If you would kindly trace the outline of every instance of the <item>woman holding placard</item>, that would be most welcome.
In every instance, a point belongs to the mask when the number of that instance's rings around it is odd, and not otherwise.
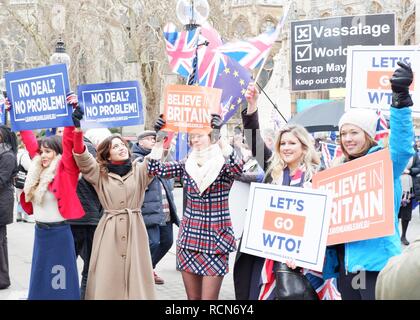
[[[390,112],[390,126],[392,130],[389,141],[389,149],[393,166],[395,233],[390,236],[352,242],[334,246],[337,252],[339,273],[338,282],[338,287],[344,300],[375,300],[375,287],[378,274],[384,267],[390,258],[401,253],[401,247],[398,229],[398,215],[402,193],[400,178],[409,160],[414,154],[412,145],[414,133],[410,107],[413,103],[409,93],[409,88],[413,80],[413,73],[410,66],[398,61],[399,68],[395,71],[390,80],[393,94]],[[351,161],[382,149],[374,139],[378,121],[378,116],[374,110],[352,109],[345,113],[339,121],[340,141],[344,156],[343,162]],[[337,267],[332,259],[326,259],[331,268]]]
[[[266,173],[263,183],[300,187],[309,186],[313,175],[317,170],[320,160],[315,150],[309,134],[304,128],[298,125],[285,126],[278,133],[273,151],[264,143],[258,131],[259,127],[257,108],[257,100],[258,94],[252,82],[248,87],[246,97],[249,106],[243,113],[243,122],[247,140],[251,145],[252,152]],[[301,297],[293,296],[286,297],[282,293],[278,285],[282,271],[300,273],[300,268],[296,268],[292,260],[286,264],[238,252],[235,264],[234,273],[236,299],[254,300],[295,299],[317,299],[317,294],[307,279],[301,274],[296,279],[307,285],[306,295]]]
[[[97,154],[96,159],[90,154],[83,142],[83,133],[80,127],[80,121],[83,117],[83,113],[72,114],[76,128],[75,133],[74,158],[84,178],[93,186],[97,193],[104,212],[99,222],[94,235],[85,298],[87,300],[122,300],[155,299],[155,290],[152,264],[147,233],[140,209],[143,203],[145,191],[153,177],[147,173],[147,161],[140,163],[131,161],[127,142],[119,135],[112,135],[104,139],[97,147]]]
[[[85,214],[76,193],[79,171],[72,156],[74,127],[66,127],[62,141],[60,137],[53,136],[44,138],[38,142],[33,132],[29,130],[21,131],[21,138],[32,160],[26,179],[23,191],[20,198],[22,207],[28,214],[33,214],[36,222],[35,229],[35,235],[28,298],[30,300],[57,300],[80,299],[78,275],[76,261],[74,241],[70,227],[65,221],[69,219],[78,219]],[[68,103],[74,102],[74,95],[70,95],[66,98]]]
[[[192,151],[185,160],[162,163],[159,156],[152,155],[149,165],[149,173],[168,179],[176,177],[182,177],[184,188],[186,188],[186,204],[179,231],[177,243],[177,270],[181,271],[186,292],[189,300],[217,300],[224,276],[228,271],[228,263],[229,253],[236,250],[236,245],[230,217],[228,201],[229,192],[235,178],[242,173],[243,164],[233,149],[223,138],[219,139],[218,131],[224,123],[219,115],[212,115],[211,125],[212,129],[196,129],[189,134],[189,141]],[[165,125],[165,121],[161,117],[157,122],[155,128],[158,132]],[[219,142],[212,143],[212,139]]]

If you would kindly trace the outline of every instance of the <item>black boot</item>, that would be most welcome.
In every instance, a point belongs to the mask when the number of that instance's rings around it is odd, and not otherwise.
[[[407,246],[410,244],[408,240],[406,238],[406,232],[408,228],[409,220],[403,220],[402,218],[401,222],[402,228],[401,243]]]

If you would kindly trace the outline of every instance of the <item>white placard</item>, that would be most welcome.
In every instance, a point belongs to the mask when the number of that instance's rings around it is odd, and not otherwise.
[[[252,183],[249,196],[248,207],[241,247],[242,252],[282,262],[293,259],[298,266],[318,271],[322,271],[324,260],[331,210],[331,197],[324,191],[302,188],[256,183]]]
[[[235,238],[237,241],[241,238],[243,231],[247,208],[247,203],[245,199],[248,199],[250,187],[251,184],[235,180],[233,184],[229,193],[229,210],[231,218],[233,230],[234,230]]]
[[[420,117],[420,91],[417,87],[416,75],[420,75],[420,46],[348,46],[347,63],[346,94],[345,109],[356,108],[368,108],[376,110],[380,109],[383,113],[388,114],[392,98],[392,92],[389,79],[398,67],[397,62],[400,61],[411,64],[414,76],[414,81],[410,87],[410,91],[414,104],[412,108],[414,117]]]

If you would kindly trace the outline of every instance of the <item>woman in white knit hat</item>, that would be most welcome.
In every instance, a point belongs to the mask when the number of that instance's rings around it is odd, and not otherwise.
[[[393,165],[395,233],[389,236],[341,244],[331,247],[337,252],[337,257],[327,256],[328,270],[338,270],[338,287],[343,300],[375,300],[375,286],[378,275],[390,258],[401,253],[401,247],[398,229],[398,214],[402,192],[400,177],[408,161],[413,155],[412,141],[413,137],[413,127],[410,107],[413,103],[409,93],[409,87],[413,79],[413,75],[410,65],[398,62],[400,67],[394,73],[391,79],[391,85],[393,93],[392,104],[390,110],[390,124],[392,131],[389,142],[389,149]],[[378,117],[375,111],[371,110],[352,109],[344,114],[339,122],[340,142],[344,155],[343,160],[345,163],[382,149],[375,141],[375,134],[378,121]]]

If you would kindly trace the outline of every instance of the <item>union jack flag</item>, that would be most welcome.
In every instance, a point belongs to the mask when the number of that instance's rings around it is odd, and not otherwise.
[[[202,86],[213,87],[216,81],[218,74],[225,69],[228,61],[226,56],[215,49],[222,45],[222,41],[220,36],[217,31],[212,28],[207,22],[201,29],[199,42],[201,43],[207,40],[209,44],[205,48],[198,51],[198,68],[199,84]]]
[[[164,34],[166,45],[166,51],[168,56],[169,62],[170,67],[172,71],[179,74],[184,77],[188,77],[192,70],[192,62],[195,55],[196,49],[199,34],[198,29],[190,31],[177,32],[176,27],[173,23],[168,23],[164,28]]]
[[[334,159],[341,156],[342,155],[342,151],[340,146],[336,144],[328,143],[324,142],[320,142],[321,146],[321,157],[324,163],[326,168],[330,168]]]
[[[375,141],[378,141],[388,136],[389,132],[388,129],[388,125],[386,120],[380,110],[377,110],[378,120],[376,130]]]
[[[337,278],[332,278],[324,280],[322,276],[322,273],[311,270],[305,269],[303,272],[313,287],[316,291],[320,300],[341,300],[341,295],[337,287]]]
[[[286,7],[282,18],[277,25],[276,28],[263,33],[253,38],[247,40],[235,41],[224,44],[216,49],[220,52],[239,62],[243,66],[251,70],[258,68],[269,53],[273,44],[278,38],[281,30],[287,18],[291,3],[290,1],[287,7]]]
[[[193,72],[193,63],[196,52],[196,46],[208,41],[208,46],[200,46],[197,51],[198,57],[197,70],[198,68],[198,81],[201,86],[213,87],[218,74],[224,69],[227,63],[227,57],[215,49],[222,45],[222,41],[219,34],[208,23],[189,32],[183,31],[178,33],[174,24],[171,23],[166,25],[164,32],[166,43],[166,49],[170,66],[172,71],[177,73],[186,78]]]

